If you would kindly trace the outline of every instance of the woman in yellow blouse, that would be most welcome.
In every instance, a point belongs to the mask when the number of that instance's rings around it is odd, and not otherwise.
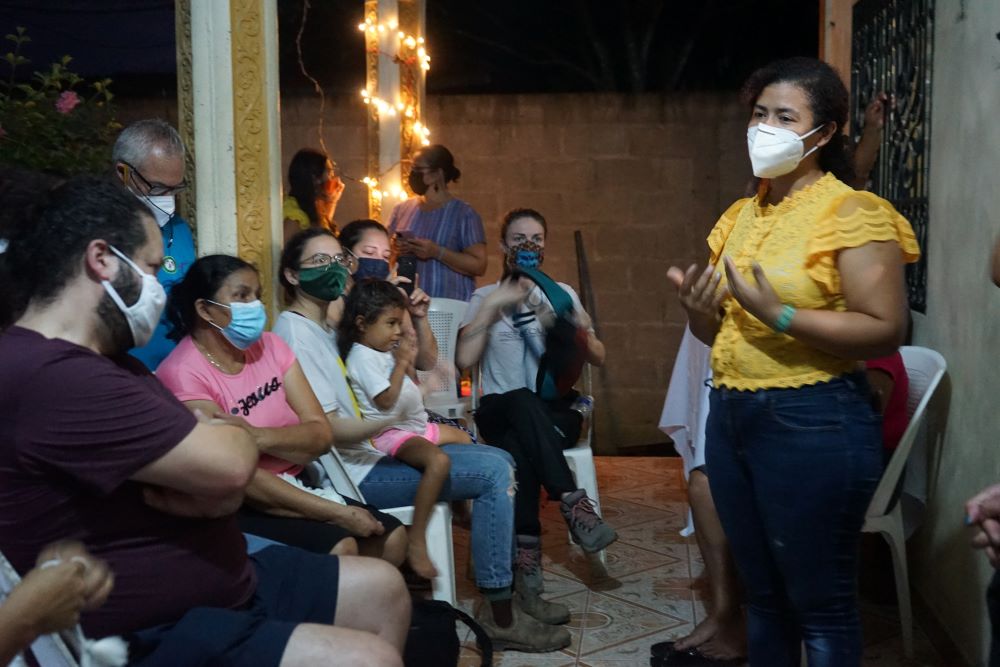
[[[908,316],[902,266],[920,255],[910,224],[883,199],[848,187],[852,174],[849,148],[841,132],[847,119],[848,93],[831,67],[814,59],[796,58],[773,63],[752,74],[742,91],[750,110],[748,146],[755,176],[761,179],[757,197],[738,200],[725,212],[709,236],[710,264],[704,270],[671,268],[668,273],[689,316],[693,333],[712,348],[713,384],[707,428],[707,464],[711,490],[748,596],[748,644],[751,666],[798,667],[804,640],[810,667],[851,667],[860,665],[862,646],[855,587],[860,527],[881,471],[880,425],[859,361],[891,354],[903,341]]]
[[[298,231],[314,226],[328,229],[336,235],[337,227],[334,221],[335,209],[346,186],[338,173],[336,166],[324,152],[309,148],[300,150],[293,156],[288,169],[289,191],[283,202],[283,232],[285,244]]]

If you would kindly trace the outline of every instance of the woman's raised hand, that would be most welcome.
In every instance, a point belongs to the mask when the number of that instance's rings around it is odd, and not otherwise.
[[[668,269],[667,276],[676,288],[680,302],[691,317],[696,316],[717,320],[720,305],[728,293],[726,287],[720,288],[721,273],[715,271],[715,266],[709,265],[699,272],[697,264],[693,264],[685,271],[673,265]]]
[[[732,259],[727,256],[724,260],[729,290],[740,305],[748,312],[768,326],[773,326],[781,314],[783,306],[779,298],[767,278],[762,268],[758,263],[754,262],[752,270],[756,286],[749,281],[742,275]]]

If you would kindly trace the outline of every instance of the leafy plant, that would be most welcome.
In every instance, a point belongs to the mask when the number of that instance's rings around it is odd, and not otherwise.
[[[66,176],[82,173],[97,173],[108,168],[110,161],[110,148],[121,126],[116,120],[109,78],[88,83],[68,68],[72,59],[68,54],[45,70],[35,71],[28,81],[18,81],[17,69],[31,62],[20,53],[31,40],[24,27],[18,27],[15,34],[6,34],[6,40],[13,43],[13,48],[2,57],[9,67],[9,78],[0,84],[0,163],[28,168]]]

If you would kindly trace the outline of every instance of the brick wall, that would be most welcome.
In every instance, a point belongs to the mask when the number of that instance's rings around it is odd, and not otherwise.
[[[448,145],[464,175],[452,190],[481,213],[487,230],[491,266],[481,283],[497,280],[499,219],[510,207],[538,208],[550,222],[545,267],[554,277],[579,288],[573,231],[581,230],[595,298],[597,324],[608,350],[607,365],[593,374],[597,418],[596,449],[604,454],[667,439],[656,427],[685,318],[664,276],[670,264],[705,260],[704,238],[721,211],[742,192],[749,172],[744,139],[745,116],[731,95],[630,96],[581,94],[513,96],[443,96],[430,98],[426,113],[433,141]],[[329,152],[349,176],[364,176],[364,108],[357,99],[328,100],[324,134]],[[315,97],[282,99],[282,170],[298,148],[318,145]],[[365,187],[350,183],[336,214],[340,224],[367,215]],[[129,119],[157,111],[172,115],[169,103],[126,109]]]

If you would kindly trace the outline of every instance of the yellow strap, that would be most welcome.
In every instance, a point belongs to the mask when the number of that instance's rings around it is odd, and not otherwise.
[[[346,382],[354,411],[357,418],[362,419],[363,417],[355,395],[349,381],[347,381],[347,370],[343,360],[339,355],[335,355]]]

